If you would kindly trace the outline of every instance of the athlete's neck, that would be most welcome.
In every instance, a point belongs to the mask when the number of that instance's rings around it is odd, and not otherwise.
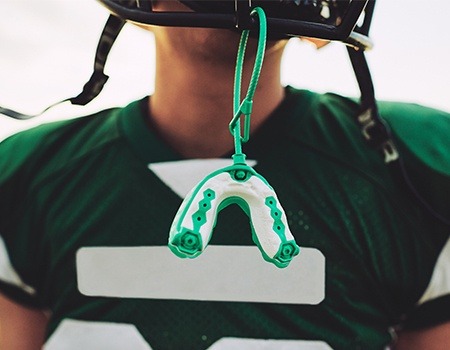
[[[154,126],[170,146],[181,155],[188,158],[205,158],[221,156],[233,149],[233,140],[228,130],[228,125],[232,117],[232,107],[233,85],[235,66],[234,60],[230,62],[192,59],[189,55],[173,57],[173,52],[157,45],[156,74],[155,91],[150,100],[150,117]],[[283,48],[279,45],[267,51],[257,89],[255,94],[251,119],[253,131],[265,121],[271,113],[280,103],[284,96],[284,90],[280,82],[280,63]],[[253,66],[253,58],[245,60],[242,89],[243,96],[245,95]],[[255,48],[249,45],[247,52]]]

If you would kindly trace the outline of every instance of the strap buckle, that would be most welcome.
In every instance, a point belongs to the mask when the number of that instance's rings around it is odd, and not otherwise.
[[[371,146],[381,149],[384,156],[384,162],[389,163],[395,161],[399,158],[399,153],[391,135],[388,125],[380,118],[376,116],[376,112],[373,107],[369,107],[362,112],[357,118],[361,131],[362,135]]]

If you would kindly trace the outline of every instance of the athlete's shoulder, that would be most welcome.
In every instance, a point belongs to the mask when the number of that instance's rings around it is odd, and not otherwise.
[[[88,153],[107,144],[118,137],[117,124],[115,120],[116,115],[120,109],[109,109],[91,115],[73,119],[48,123],[15,134],[0,143],[0,182],[4,182],[8,178],[17,174],[37,176],[38,169],[48,173],[64,167],[73,160],[82,157]]]
[[[433,209],[448,220],[450,216],[450,208],[449,204],[450,190],[450,113],[414,104],[386,102],[379,104],[380,113],[390,126],[394,140],[398,148],[407,172],[415,188]]]
[[[427,167],[441,173],[450,174],[450,113],[419,105],[410,103],[380,101],[378,105],[381,117],[387,122],[394,136],[394,140],[398,145],[402,153],[406,153]],[[302,117],[297,118],[294,129],[298,138],[325,152],[331,152],[338,157],[342,155],[353,156],[361,152],[367,153],[367,146],[355,120],[360,112],[358,100],[331,93],[323,94],[294,90],[294,94],[299,95],[307,93],[309,102],[309,108],[295,112]]]
[[[376,158],[382,158],[372,149],[371,149],[365,141],[356,121],[360,111],[359,104],[357,100],[331,93],[322,94],[306,91],[295,91],[296,95],[306,94],[307,103],[304,103],[302,107],[295,109],[295,119],[288,131],[289,137],[293,138],[297,143],[306,147],[312,152],[317,153],[317,160],[321,159],[328,161],[338,162],[342,164],[347,163],[355,167],[367,169],[371,168]]]
[[[381,117],[388,123],[394,135],[396,143],[416,161],[440,173],[450,175],[450,113],[419,105],[410,103],[388,102],[379,102],[379,108]]]
[[[293,110],[296,115],[295,126],[302,130],[300,137],[308,139],[310,136],[312,139],[323,138],[332,143],[338,141],[340,136],[351,136],[357,129],[355,119],[360,111],[360,107],[356,100],[332,93],[318,93],[307,90],[298,90],[290,88],[290,93],[298,100]]]

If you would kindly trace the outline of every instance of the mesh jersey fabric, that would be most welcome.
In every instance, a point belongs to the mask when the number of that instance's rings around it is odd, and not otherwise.
[[[389,327],[401,323],[405,315],[412,315],[412,322],[430,325],[450,318],[448,313],[449,293],[417,307],[417,303],[428,285],[437,260],[449,237],[449,230],[427,214],[392,175],[377,152],[366,145],[352,119],[359,107],[352,100],[333,94],[323,95],[287,87],[285,99],[263,126],[253,132],[250,140],[243,148],[248,157],[257,161],[256,169],[275,188],[286,213],[291,230],[300,246],[318,248],[326,256],[326,298],[318,305],[293,305],[261,303],[104,298],[83,296],[77,289],[75,254],[80,247],[166,246],[170,225],[182,199],[148,168],[149,163],[182,160],[146,123],[147,99],[134,102],[124,108],[107,110],[91,116],[43,125],[10,137],[0,145],[0,234],[6,248],[11,266],[20,278],[20,283],[0,282],[1,291],[21,303],[51,310],[48,337],[64,319],[125,323],[134,325],[153,349],[205,349],[223,337],[267,339],[291,339],[322,340],[335,349],[380,349],[391,341]],[[450,118],[448,114],[416,105],[382,102],[379,111],[391,126],[414,183],[432,205],[450,218],[450,157],[449,146]],[[238,207],[229,207],[220,213],[211,245],[252,245],[248,218]]]

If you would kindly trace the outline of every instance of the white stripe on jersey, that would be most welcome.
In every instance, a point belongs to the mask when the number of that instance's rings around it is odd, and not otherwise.
[[[234,350],[238,349],[253,350],[333,350],[329,345],[322,341],[293,340],[288,340],[256,339],[234,338],[223,338],[218,341],[208,348],[208,350]]]
[[[186,196],[192,189],[195,186],[208,175],[214,171],[232,165],[232,159],[211,158],[213,159],[198,159],[175,161],[170,162],[152,163],[148,165],[149,169],[155,173],[164,183],[182,198],[185,198]],[[257,162],[254,160],[247,160],[247,164],[250,166],[255,166]]]
[[[85,321],[70,319],[63,320],[44,346],[42,350],[78,350],[82,349],[111,350],[121,350],[125,349],[140,350],[151,350],[152,348],[145,340],[134,325],[130,324],[92,321]],[[270,339],[252,339],[227,337],[219,340],[210,346],[207,350],[234,350],[238,349],[253,350],[332,350],[330,346],[321,341]]]
[[[311,248],[301,248],[299,256],[295,257],[288,267],[281,269],[263,260],[260,252],[256,246],[210,246],[196,259],[181,259],[174,255],[167,246],[156,246],[154,247],[92,247],[82,248],[77,252],[76,261],[78,288],[82,294],[90,296],[160,299],[195,300],[308,304],[318,304],[325,298],[325,258],[319,250]]]
[[[151,348],[134,325],[121,323],[83,321],[70,319],[66,319],[61,322],[56,330],[44,345],[43,350],[122,350],[126,349],[139,350],[151,350]]]
[[[2,237],[0,235],[0,280],[6,283],[10,284],[19,288],[25,292],[30,295],[34,295],[36,292],[34,288],[24,283],[21,278],[12,265],[9,258],[5,243]]]
[[[418,302],[419,305],[445,295],[450,295],[450,237],[446,244],[441,252],[436,264],[429,284],[425,292]]]

